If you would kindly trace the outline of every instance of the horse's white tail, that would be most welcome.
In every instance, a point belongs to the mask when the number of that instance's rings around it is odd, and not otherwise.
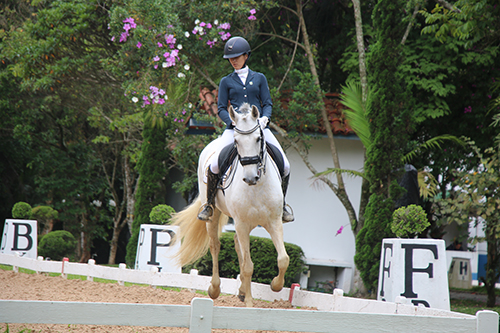
[[[198,219],[197,216],[201,207],[201,201],[199,195],[193,202],[193,203],[181,211],[173,215],[172,221],[172,225],[179,226],[180,230],[174,238],[173,243],[181,240],[181,246],[179,251],[175,257],[178,263],[182,266],[192,263],[203,256],[208,251],[209,245],[209,236],[207,231],[206,222]],[[218,212],[214,212],[214,218],[218,216],[219,234],[220,235],[223,226],[227,224],[228,218],[226,215]]]

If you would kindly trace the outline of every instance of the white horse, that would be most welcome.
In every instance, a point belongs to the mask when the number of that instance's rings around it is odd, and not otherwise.
[[[207,189],[206,178],[209,157],[215,153],[216,146],[213,142],[206,146],[199,157],[198,172],[199,196],[192,204],[174,216],[173,224],[181,227],[176,239],[183,239],[177,259],[181,265],[189,264],[200,258],[210,249],[213,260],[213,269],[211,283],[208,289],[208,295],[215,300],[220,294],[220,283],[218,261],[220,246],[219,236],[222,228],[227,222],[228,216],[233,218],[236,232],[234,238],[240,269],[241,285],[239,289],[239,297],[247,307],[252,307],[251,282],[253,271],[253,265],[250,255],[249,233],[259,225],[265,228],[270,235],[278,254],[277,260],[279,273],[272,281],[271,289],[277,292],[283,288],[285,273],[289,264],[289,257],[286,252],[283,240],[282,213],[283,209],[283,194],[281,188],[281,179],[277,168],[266,151],[263,133],[257,121],[259,114],[257,107],[243,104],[238,114],[230,105],[229,114],[235,125],[234,139],[238,154],[238,158],[230,169],[229,174],[223,183],[224,191],[219,190],[216,197],[213,217],[207,222],[197,219],[202,203],[200,198],[205,198]]]

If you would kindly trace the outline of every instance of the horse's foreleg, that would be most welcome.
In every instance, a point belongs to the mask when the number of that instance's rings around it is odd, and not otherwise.
[[[219,263],[218,258],[220,250],[220,245],[218,229],[219,231],[219,218],[221,214],[220,210],[215,209],[214,214],[212,218],[206,225],[210,240],[209,242],[210,250],[212,257],[213,264],[212,275],[211,283],[208,289],[208,295],[213,299],[219,298],[220,290]]]
[[[240,273],[241,285],[239,291],[239,295],[240,300],[245,302],[245,307],[253,307],[253,299],[251,293],[251,280],[253,272],[253,263],[250,256],[250,252],[249,231],[241,230],[238,233],[238,228],[236,225],[235,244],[235,248],[237,252],[240,268]]]
[[[270,235],[278,254],[277,261],[279,272],[278,276],[273,279],[271,283],[271,289],[276,292],[280,291],[283,287],[285,274],[289,264],[289,257],[287,253],[284,245],[283,236],[283,228],[281,220],[274,223],[270,226],[266,228]]]

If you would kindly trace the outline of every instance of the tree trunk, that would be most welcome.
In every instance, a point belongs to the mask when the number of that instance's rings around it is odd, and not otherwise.
[[[87,217],[85,213],[82,213],[81,218],[82,231],[81,232],[82,238],[80,242],[81,246],[81,252],[79,262],[82,263],[87,263],[90,258],[91,260],[91,250],[92,240],[89,226],[88,225],[88,221]],[[84,206],[83,203],[82,206]]]
[[[116,256],[118,248],[118,243],[120,234],[124,227],[126,223],[126,220],[125,220],[121,222],[122,223],[114,221],[114,225],[112,238],[110,246],[110,251],[108,260],[108,264],[115,264],[116,262]]]
[[[365,59],[366,59],[365,54],[364,38],[362,26],[362,20],[360,4],[360,0],[352,0],[354,11],[356,31],[356,36],[358,53],[359,65],[360,78],[362,90],[362,98],[363,102],[366,102],[367,94],[367,89],[368,85],[367,80],[366,66]]]
[[[302,5],[300,0],[296,0],[297,12],[299,18],[301,29],[304,45],[309,63],[312,76],[317,87],[316,92],[318,101],[323,101],[323,95],[312,51],[302,10]],[[335,193],[345,208],[349,218],[351,226],[356,225],[357,221],[356,213],[350,201],[346,191],[344,182],[341,174],[337,173],[336,175],[337,179],[337,187]],[[322,106],[321,111],[323,121],[329,141],[331,154],[332,156],[334,167],[339,169],[341,168],[334,138],[330,123],[326,109],[325,104],[321,103]]]
[[[129,232],[131,235],[132,229],[132,224],[134,217],[135,198],[135,194],[137,189],[136,183],[134,180],[134,176],[135,174],[130,164],[130,157],[127,155],[125,155],[123,165],[125,173],[125,180],[126,202],[126,218]]]

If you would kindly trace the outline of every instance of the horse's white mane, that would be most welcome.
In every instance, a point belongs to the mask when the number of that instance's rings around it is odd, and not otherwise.
[[[240,107],[238,111],[239,111],[239,113],[243,114],[247,114],[251,112],[251,108],[250,104],[245,102],[246,103],[243,103]]]

